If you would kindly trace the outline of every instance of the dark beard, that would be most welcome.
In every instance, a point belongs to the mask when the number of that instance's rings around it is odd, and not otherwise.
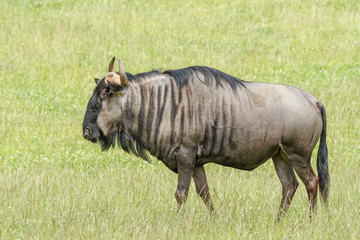
[[[117,142],[118,146],[128,153],[132,153],[138,157],[139,157],[149,162],[150,162],[149,154],[147,149],[138,141],[136,141],[132,134],[122,129],[115,129],[117,130],[113,131],[106,136],[104,136],[102,132],[100,134],[99,141],[101,145],[102,151],[106,151],[111,147],[115,147],[116,139],[117,137]]]
[[[116,136],[116,132],[109,133],[106,137],[101,131],[100,134],[99,140],[101,147],[102,151],[107,151],[111,146],[114,147],[115,145]]]

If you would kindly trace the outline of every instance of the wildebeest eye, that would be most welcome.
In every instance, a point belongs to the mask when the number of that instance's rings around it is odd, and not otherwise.
[[[103,92],[106,94],[110,93],[110,88],[105,88],[104,87]]]

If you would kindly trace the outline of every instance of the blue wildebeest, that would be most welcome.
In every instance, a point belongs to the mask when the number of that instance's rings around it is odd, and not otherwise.
[[[291,86],[244,81],[209,67],[197,66],[163,72],[155,71],[138,74],[134,76],[125,72],[119,59],[119,73],[114,72],[114,57],[110,63],[108,73],[101,79],[95,79],[96,85],[88,104],[83,123],[83,137],[93,142],[101,141],[103,151],[117,143],[125,151],[148,160],[148,152],[160,160],[170,169],[178,174],[178,183],[175,196],[179,206],[186,200],[191,179],[194,179],[196,190],[209,208],[213,208],[203,164],[211,162],[239,169],[251,171],[272,157],[278,177],[282,185],[282,198],[280,208],[280,216],[287,210],[298,186],[294,170],[305,185],[310,202],[310,208],[315,208],[318,184],[325,204],[327,200],[330,180],[328,170],[326,136],[326,121],[325,110],[321,102],[307,92]],[[311,166],[311,154],[319,138],[320,142],[317,160],[318,178]]]

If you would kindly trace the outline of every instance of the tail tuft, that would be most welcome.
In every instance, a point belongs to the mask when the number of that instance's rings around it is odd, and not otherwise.
[[[319,185],[320,193],[325,203],[327,205],[330,186],[330,177],[328,167],[328,153],[326,141],[326,114],[325,109],[322,104],[321,107],[321,112],[323,124],[322,131],[320,139],[320,143],[317,158],[317,166],[319,178]]]

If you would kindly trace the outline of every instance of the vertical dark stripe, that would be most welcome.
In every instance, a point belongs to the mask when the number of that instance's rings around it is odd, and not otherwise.
[[[233,141],[233,137],[234,125],[234,121],[233,117],[235,113],[236,114],[235,112],[234,114],[233,103],[230,103],[230,111],[229,115],[230,119],[230,131],[228,141],[229,141],[228,144],[231,145]]]
[[[215,148],[216,148],[217,132],[218,121],[216,116],[215,116],[214,125],[212,127],[212,139],[211,154],[216,154],[216,152],[214,152]],[[216,115],[216,113],[214,114]]]
[[[202,119],[203,113],[202,102],[199,102],[198,105],[197,109],[198,119],[198,123],[201,127],[203,124]]]
[[[227,113],[228,115],[227,107],[223,101],[220,107],[220,108],[222,112],[222,121],[221,125],[223,126],[223,129],[221,137],[220,146],[220,154],[222,153],[224,146],[225,140],[225,136],[226,136],[228,131],[227,124]]]
[[[220,155],[223,151],[224,147],[225,136],[225,132],[222,132],[220,143],[219,151]]]
[[[227,126],[227,119],[228,109],[226,105],[225,104],[227,103],[223,103],[222,110],[222,121],[224,126]]]
[[[157,102],[158,108],[156,121],[155,125],[154,142],[154,151],[157,152],[158,141],[160,126],[162,119],[163,114],[166,103],[167,97],[168,85],[165,85],[165,90],[164,88],[160,88],[157,96]]]
[[[170,145],[172,145],[174,144],[175,132],[175,120],[178,106],[175,99],[176,93],[175,85],[174,84],[172,80],[171,83],[171,113],[170,118],[171,128]]]
[[[204,133],[204,141],[206,148],[205,146],[206,152],[205,150],[204,155],[209,155],[211,151],[211,147],[213,146],[210,146],[211,142],[211,138],[210,131],[211,126],[210,124],[206,124],[205,126]]]
[[[149,148],[152,145],[151,142],[152,125],[154,120],[154,116],[156,96],[156,87],[153,86],[150,90],[150,94],[148,96],[148,101],[149,103],[147,111],[148,115],[147,113],[146,131],[146,141],[145,146]]]
[[[185,116],[184,111],[184,107],[181,108],[180,124],[180,141],[182,136],[183,138],[184,134],[184,114]]]
[[[233,127],[230,127],[230,131],[228,141],[229,141],[229,145],[231,145],[233,142],[233,130],[234,132]]]
[[[192,101],[191,100],[191,93],[190,93],[191,91],[190,86],[187,86],[186,88],[187,104],[188,102],[187,109],[187,114],[188,112],[187,118],[190,125],[192,122],[192,111],[194,102]]]
[[[207,142],[210,140],[209,137],[209,127],[207,126],[205,126],[204,133],[204,141]]]
[[[138,120],[138,138],[141,139],[143,128],[144,119],[145,115],[145,106],[144,91],[143,86],[140,86],[140,110]]]
[[[182,100],[183,95],[182,97],[183,94],[182,87],[181,89],[177,88],[178,96],[178,103],[177,101],[178,106],[181,104]]]

